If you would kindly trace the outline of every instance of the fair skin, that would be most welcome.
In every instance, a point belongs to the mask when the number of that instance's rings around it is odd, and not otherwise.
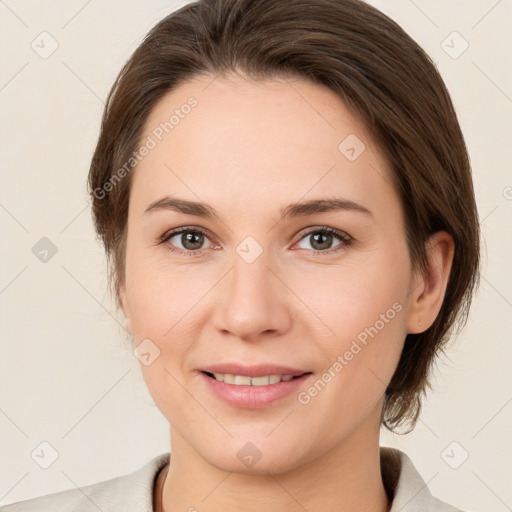
[[[139,163],[133,177],[129,206],[125,280],[120,289],[121,303],[136,344],[148,339],[161,350],[158,358],[141,368],[151,396],[170,425],[172,464],[161,480],[162,503],[156,509],[163,511],[229,511],[268,512],[319,510],[386,512],[390,507],[380,472],[379,431],[384,392],[396,368],[407,333],[418,333],[431,326],[442,304],[453,255],[453,240],[443,231],[432,236],[430,254],[432,272],[423,276],[411,267],[400,200],[391,184],[390,170],[361,123],[333,91],[302,79],[253,81],[235,76],[228,78],[205,76],[192,79],[165,95],[148,116],[141,142],[193,95],[199,104]],[[313,373],[300,391],[307,391],[365,329],[373,325],[394,303],[402,307],[307,405],[298,401],[296,392],[269,406],[254,410],[229,405],[210,392],[199,369],[209,364],[235,361],[246,365],[267,362],[292,366]],[[339,198],[356,202],[372,213],[349,209],[318,212],[308,216],[282,217],[279,210],[296,201]],[[166,196],[207,203],[218,213],[209,219],[165,209],[144,213],[150,204]],[[367,148],[352,162],[337,147],[350,134],[355,134]],[[249,235],[263,250],[250,264],[236,250]],[[250,468],[236,454],[249,442],[256,446],[262,458]],[[207,236],[177,235],[158,245],[158,240],[173,229],[184,227],[206,229]],[[349,244],[336,237],[313,236],[323,226],[341,231],[353,239]]]

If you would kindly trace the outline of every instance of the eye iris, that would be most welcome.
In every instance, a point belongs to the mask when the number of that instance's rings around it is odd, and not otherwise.
[[[189,250],[192,250],[200,248],[203,242],[204,235],[200,233],[194,232],[187,232],[182,234],[181,241],[184,247]],[[193,241],[194,238],[199,239],[199,241]]]
[[[312,245],[314,248],[319,250],[329,248],[332,242],[332,234],[323,232],[320,232],[312,235],[314,242]],[[315,245],[318,241],[318,237],[322,237],[327,238],[327,243],[325,240],[322,244],[322,242],[319,243],[320,247],[315,247]]]

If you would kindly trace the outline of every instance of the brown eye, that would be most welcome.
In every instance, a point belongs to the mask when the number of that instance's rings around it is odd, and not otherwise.
[[[161,243],[166,243],[171,251],[183,254],[192,254],[201,252],[204,247],[205,240],[209,240],[205,231],[197,228],[180,228],[180,229],[172,231],[164,235],[161,240]]]
[[[330,253],[338,251],[341,248],[349,246],[352,240],[349,236],[342,232],[331,228],[323,227],[308,232],[302,237],[300,242],[309,239],[312,250],[321,253]],[[334,238],[340,240],[340,243],[332,247]]]
[[[193,250],[200,249],[204,241],[204,235],[200,233],[196,232],[183,232],[178,235],[175,235],[180,237],[179,239],[184,248],[188,250]]]

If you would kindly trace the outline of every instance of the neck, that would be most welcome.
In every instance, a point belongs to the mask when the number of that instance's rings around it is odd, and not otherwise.
[[[156,508],[156,512],[196,511],[205,508],[212,512],[239,511],[241,499],[245,512],[279,512],[283,510],[296,511],[329,509],[341,512],[355,512],[371,510],[375,512],[389,512],[391,506],[382,479],[380,464],[379,430],[371,443],[363,432],[356,432],[342,443],[309,463],[289,471],[276,474],[269,471],[267,475],[249,475],[223,471],[209,463],[194,450],[178,432],[171,428],[172,445],[170,469],[162,471],[162,487],[159,493],[163,498],[161,506]]]

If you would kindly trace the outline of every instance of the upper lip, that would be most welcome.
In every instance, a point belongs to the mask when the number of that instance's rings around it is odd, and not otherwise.
[[[310,372],[306,370],[303,370],[286,366],[271,364],[262,364],[247,366],[236,363],[228,363],[230,362],[213,365],[210,365],[199,369],[204,372],[228,374],[235,375],[252,377],[256,377],[272,375],[288,375],[299,376]]]

